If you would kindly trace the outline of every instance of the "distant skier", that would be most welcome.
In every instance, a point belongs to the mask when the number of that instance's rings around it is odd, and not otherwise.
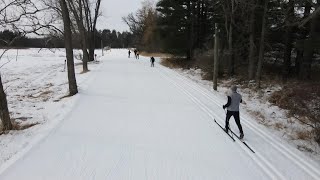
[[[223,109],[227,108],[226,120],[225,129],[227,133],[229,129],[229,121],[231,117],[232,116],[233,116],[238,127],[240,132],[240,139],[243,139],[244,136],[242,127],[240,122],[239,107],[240,103],[242,103],[242,96],[238,93],[237,92],[237,86],[232,86],[231,89],[232,93],[228,96],[228,100],[227,104],[223,105]]]
[[[154,67],[155,58],[153,57],[150,58],[151,66],[152,67]]]
[[[137,51],[138,53],[137,49],[134,50],[135,58],[138,59],[137,56]]]
[[[131,52],[129,49],[128,54],[128,58],[130,58]]]

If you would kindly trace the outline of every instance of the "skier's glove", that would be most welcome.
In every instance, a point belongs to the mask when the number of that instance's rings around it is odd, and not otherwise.
[[[224,104],[223,107],[224,110],[226,108]]]

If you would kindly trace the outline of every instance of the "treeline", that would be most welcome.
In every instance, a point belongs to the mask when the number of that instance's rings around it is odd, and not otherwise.
[[[98,32],[97,37],[100,41],[102,40],[104,46],[108,46],[112,48],[126,48],[133,47],[134,45],[134,43],[133,34],[129,32],[118,32],[115,30],[104,29],[104,30]],[[100,45],[99,46],[100,48]]]
[[[64,47],[64,43],[63,38],[54,37],[38,38],[32,38],[24,36],[21,35],[21,33],[8,30],[3,30],[5,31],[0,31],[0,48],[3,47],[9,47],[7,46],[18,48],[62,48]]]
[[[130,14],[123,18],[128,25],[135,38],[136,45],[145,50],[167,52],[177,55],[186,57],[186,59],[196,59],[199,53],[208,51],[214,48],[214,37],[219,37],[217,54],[220,54],[217,57],[220,63],[219,70],[219,74],[223,73],[227,73],[230,77],[237,73],[238,67],[246,67],[247,71],[248,80],[255,80],[260,82],[263,65],[267,62],[271,62],[280,66],[279,74],[281,74],[285,83],[288,78],[295,77],[302,79],[312,79],[312,68],[319,60],[316,58],[320,48],[320,0],[311,1],[307,0],[245,0],[241,1],[231,0],[180,0],[176,1],[168,0],[159,0],[155,5],[148,1],[144,2],[142,8],[135,13]],[[217,24],[217,34],[215,34],[215,24]]]
[[[8,30],[3,30],[5,31],[0,31],[0,47],[6,47],[8,46],[18,48],[64,48],[64,38],[62,37],[53,36],[33,38],[25,36],[21,36],[21,33]],[[132,33],[128,32],[118,32],[115,30],[104,29],[104,30],[95,31],[95,48],[99,48],[108,46],[114,48],[124,48],[133,47],[133,42],[134,42]],[[77,33],[73,33],[72,38],[73,44],[75,48],[81,49],[81,41],[80,37]],[[13,42],[10,44],[11,40]]]

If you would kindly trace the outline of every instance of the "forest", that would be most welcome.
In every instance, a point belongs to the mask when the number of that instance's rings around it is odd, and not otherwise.
[[[3,41],[0,41],[0,47],[5,47],[7,44],[4,42],[9,42],[18,37],[11,45],[11,47],[20,48],[64,48],[64,41],[63,36],[54,36],[51,34],[47,35],[44,37],[37,37],[21,36],[21,33],[8,30],[0,31],[0,39]],[[103,29],[105,30],[96,30],[95,35],[96,43],[95,48],[101,48],[101,45],[110,47],[115,48],[125,48],[132,47],[133,43],[133,35],[129,32],[119,32],[115,30]],[[74,31],[72,40],[75,48],[81,49],[80,38],[79,34]]]
[[[218,49],[220,62],[223,62],[230,76],[234,75],[238,66],[247,66],[249,79],[258,79],[261,73],[256,71],[261,69],[262,61],[270,61],[282,65],[282,74],[284,80],[288,78],[296,76],[302,79],[312,79],[312,75],[311,70],[312,66],[318,63],[320,22],[319,12],[314,10],[319,6],[319,1],[298,0],[268,1],[245,0],[241,1],[231,0],[223,1],[193,0],[181,0],[177,1],[161,0],[157,2],[155,8],[151,2],[144,3],[143,7],[135,14],[133,13],[124,18],[134,35],[140,39],[139,46],[150,51],[158,51],[167,52],[177,55],[184,56],[187,60],[196,58],[200,53],[212,49],[214,44],[214,36],[219,37],[219,45]],[[217,24],[218,34],[215,35],[215,24]]]

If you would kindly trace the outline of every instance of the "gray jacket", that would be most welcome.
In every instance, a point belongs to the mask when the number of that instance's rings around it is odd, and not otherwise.
[[[242,97],[239,93],[235,92],[231,92],[233,93],[229,96],[228,95],[228,100],[227,104],[222,107],[226,108],[227,106],[227,110],[230,111],[239,111],[239,106],[242,101]]]

